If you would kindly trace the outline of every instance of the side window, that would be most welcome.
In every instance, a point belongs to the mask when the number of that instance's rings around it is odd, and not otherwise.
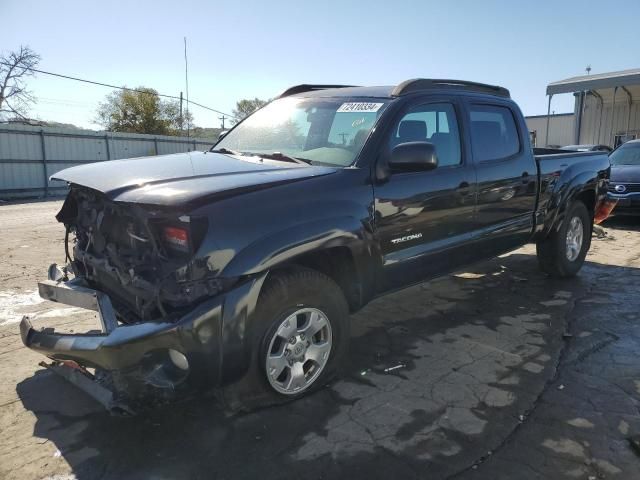
[[[506,107],[489,105],[470,105],[470,131],[474,158],[478,161],[500,160],[515,154],[520,150],[520,142],[514,118],[510,109]]]
[[[460,140],[457,120],[453,104],[431,104],[421,105],[413,108],[403,117],[395,128],[391,140],[391,148],[401,143],[416,141],[426,141],[434,144],[438,161],[438,166],[452,166],[461,164]]]

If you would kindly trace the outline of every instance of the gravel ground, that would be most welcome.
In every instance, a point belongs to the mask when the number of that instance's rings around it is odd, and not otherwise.
[[[587,263],[578,278],[568,281],[551,280],[538,272],[532,246],[454,274],[379,299],[354,316],[350,360],[341,379],[328,388],[297,402],[244,415],[226,416],[211,397],[190,399],[131,418],[111,417],[80,391],[37,365],[44,358],[22,347],[17,326],[22,315],[29,314],[35,323],[77,332],[96,327],[95,315],[39,300],[35,283],[46,274],[48,263],[63,260],[63,230],[54,218],[61,201],[0,205],[2,271],[0,284],[0,478],[32,479],[249,478],[487,478],[640,478],[640,460],[629,443],[640,432],[640,298],[636,293],[640,274],[640,221],[617,221],[605,226],[609,236],[594,241]]]

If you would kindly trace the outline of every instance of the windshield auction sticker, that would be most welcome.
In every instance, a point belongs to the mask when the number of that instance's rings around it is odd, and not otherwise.
[[[376,112],[382,107],[383,103],[366,103],[344,103],[338,108],[337,113],[346,112]]]

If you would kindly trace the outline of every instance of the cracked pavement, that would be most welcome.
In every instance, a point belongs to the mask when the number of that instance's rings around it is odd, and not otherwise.
[[[580,277],[567,281],[550,280],[538,271],[533,246],[379,299],[353,316],[351,354],[341,379],[319,392],[295,402],[247,414],[227,415],[211,396],[190,399],[130,418],[111,417],[81,392],[37,365],[43,358],[21,346],[17,320],[28,312],[37,324],[78,331],[96,326],[93,314],[40,301],[33,293],[49,262],[62,260],[63,232],[53,217],[61,202],[55,201],[0,206],[0,221],[5,231],[0,245],[3,263],[0,285],[0,478],[38,479],[237,478],[458,478],[462,479],[539,478],[640,478],[640,459],[628,440],[640,434],[640,299],[636,290],[640,276],[640,221],[614,221],[605,226],[609,237],[595,240]]]

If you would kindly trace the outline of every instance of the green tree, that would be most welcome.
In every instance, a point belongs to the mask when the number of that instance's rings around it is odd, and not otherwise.
[[[257,98],[251,99],[244,99],[240,100],[236,103],[236,107],[232,113],[235,118],[232,121],[236,123],[242,120],[260,108],[266,105],[271,100],[264,100]]]
[[[177,101],[167,101],[160,98],[156,90],[144,87],[139,87],[134,90],[121,90],[115,91],[108,95],[103,103],[99,105],[97,113],[97,122],[109,131],[161,135],[179,135],[188,128],[193,128],[191,114],[180,116],[180,109]]]

